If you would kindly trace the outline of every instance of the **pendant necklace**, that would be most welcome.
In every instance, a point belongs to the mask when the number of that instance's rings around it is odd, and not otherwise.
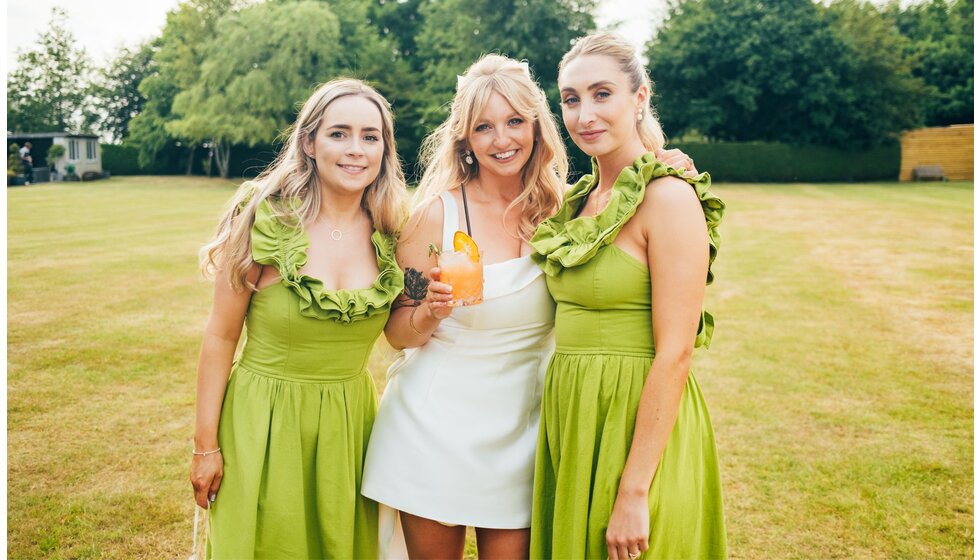
[[[330,233],[330,237],[335,241],[341,241],[344,235],[351,232],[354,228],[352,227],[344,231],[339,230],[341,229],[333,228]]]
[[[333,226],[329,223],[325,223],[331,230],[329,234],[331,238],[335,241],[341,241],[345,235],[349,233],[358,227],[357,223],[345,230],[342,230]]]

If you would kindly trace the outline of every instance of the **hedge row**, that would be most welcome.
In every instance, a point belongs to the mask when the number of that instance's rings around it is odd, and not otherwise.
[[[897,180],[901,161],[900,144],[896,143],[868,150],[850,151],[827,147],[813,146],[796,147],[778,143],[742,143],[728,142],[706,143],[678,142],[668,146],[681,149],[693,158],[699,170],[710,172],[713,181],[726,182],[847,182],[856,181]]]
[[[191,170],[193,174],[207,175],[205,164],[208,154],[204,148],[198,148],[192,153],[186,147],[172,146],[161,150],[154,162],[145,168],[138,167],[138,149],[129,146],[108,144],[102,144],[102,167],[115,175],[175,175],[186,174],[188,157],[193,157]],[[274,146],[262,146],[250,147],[237,146],[232,149],[228,175],[233,179],[238,179],[254,177],[275,158]],[[218,172],[216,166],[211,169],[212,176],[217,176]]]
[[[897,180],[900,166],[901,152],[899,143],[862,151],[850,151],[818,146],[797,147],[776,143],[741,143],[729,142],[707,143],[679,142],[669,146],[683,150],[694,159],[699,170],[710,172],[713,180],[727,182],[833,182]],[[154,175],[185,174],[189,152],[186,148],[173,146],[162,151],[156,161],[148,168],[138,168],[137,151],[130,147],[102,144],[102,166],[115,175],[150,174]],[[232,149],[229,175],[234,179],[254,177],[275,157],[275,146],[244,147],[237,146]],[[193,154],[192,174],[206,174],[204,164],[208,153],[199,147]],[[217,170],[212,168],[212,174],[217,176]]]

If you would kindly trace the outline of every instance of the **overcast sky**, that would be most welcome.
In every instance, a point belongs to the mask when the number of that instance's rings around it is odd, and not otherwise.
[[[159,33],[165,23],[167,12],[179,5],[177,0],[7,0],[7,50],[6,67],[8,71],[15,67],[18,49],[25,50],[33,46],[36,38],[50,19],[51,8],[56,5],[64,8],[68,15],[67,27],[97,65],[103,65],[122,46],[134,46]],[[601,28],[605,29],[618,24],[617,31],[639,47],[652,35],[651,23],[664,16],[666,0],[600,0],[597,21]]]

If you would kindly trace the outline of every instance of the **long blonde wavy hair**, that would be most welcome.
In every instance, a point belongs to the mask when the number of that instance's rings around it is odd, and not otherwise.
[[[407,208],[405,180],[395,147],[393,118],[389,102],[373,88],[360,80],[344,78],[331,81],[318,87],[304,103],[294,124],[283,133],[286,141],[275,160],[255,179],[242,184],[221,218],[215,236],[201,251],[201,269],[206,276],[212,277],[217,270],[228,270],[231,287],[237,291],[257,289],[245,276],[253,264],[251,249],[251,231],[259,204],[268,199],[277,218],[287,224],[298,226],[312,222],[321,210],[322,198],[315,160],[304,151],[304,144],[313,141],[326,110],[335,100],[348,96],[360,96],[372,102],[380,111],[383,123],[382,135],[384,150],[379,174],[365,190],[361,204],[371,217],[375,229],[390,235],[396,234],[406,218]]]
[[[498,93],[523,117],[534,124],[535,143],[528,161],[522,170],[521,179],[522,191],[506,209],[504,216],[517,207],[522,207],[518,235],[525,240],[529,240],[538,224],[556,212],[559,206],[568,170],[567,155],[554,117],[550,111],[545,94],[532,78],[527,64],[497,54],[488,54],[476,61],[459,78],[449,117],[423,141],[420,158],[424,170],[417,192],[417,200],[420,204],[479,176],[479,163],[467,164],[464,160],[468,137],[472,132],[476,121],[493,93]]]
[[[577,57],[587,55],[601,55],[611,57],[629,78],[631,87],[634,94],[643,84],[647,86],[649,95],[644,108],[642,120],[637,122],[637,130],[644,147],[651,152],[663,148],[666,142],[665,136],[651,103],[653,92],[652,84],[648,74],[637,54],[635,47],[618,36],[608,33],[599,33],[586,36],[577,40],[572,47],[562,58],[559,65],[559,74],[563,71],[566,65]]]

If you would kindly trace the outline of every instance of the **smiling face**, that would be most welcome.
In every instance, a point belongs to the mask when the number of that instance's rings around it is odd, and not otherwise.
[[[488,173],[503,177],[513,176],[520,173],[530,158],[534,145],[535,130],[533,122],[519,114],[501,94],[493,91],[484,108],[476,118],[467,138],[467,142],[478,164],[481,174]]]
[[[347,193],[363,192],[378,176],[384,154],[383,129],[383,119],[379,108],[369,99],[356,95],[348,95],[337,99],[325,109],[318,128],[305,147],[306,154],[315,159],[317,175],[323,187]]]
[[[563,121],[574,143],[591,157],[602,157],[640,140],[637,124],[637,112],[645,105],[648,93],[645,84],[634,92],[629,78],[612,57],[601,55],[583,55],[573,59],[566,64],[559,75],[559,83]]]

